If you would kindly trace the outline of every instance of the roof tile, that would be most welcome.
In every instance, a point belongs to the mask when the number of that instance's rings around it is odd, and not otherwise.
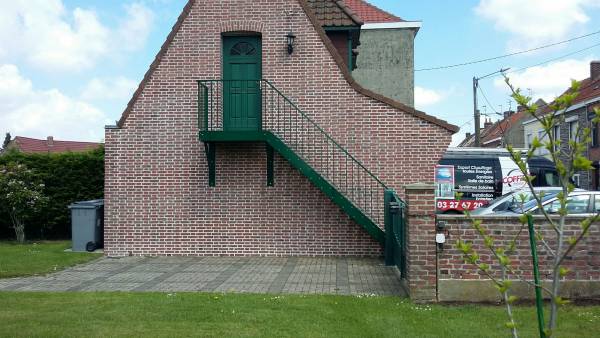
[[[315,13],[322,26],[359,26],[363,23],[359,17],[342,1],[337,0],[306,0]]]
[[[354,12],[361,18],[364,23],[374,23],[397,22],[401,22],[406,21],[371,4],[366,1],[362,0],[344,0],[344,3]]]

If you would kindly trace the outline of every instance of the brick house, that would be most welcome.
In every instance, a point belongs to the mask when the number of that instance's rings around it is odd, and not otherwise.
[[[362,87],[352,78],[347,63],[334,46],[308,0],[189,0],[183,11],[117,124],[106,128],[105,251],[108,256],[143,255],[264,255],[381,256],[384,240],[384,193],[393,188],[403,197],[404,186],[418,182],[433,182],[433,169],[458,127]],[[423,203],[434,203],[416,198],[414,211]],[[331,1],[342,6],[343,1]],[[294,36],[293,45],[287,43]]]
[[[54,140],[53,136],[49,136],[45,139],[38,139],[19,136],[16,136],[8,143],[4,150],[7,151],[13,149],[25,153],[51,153],[74,152],[83,152],[95,149],[101,146],[103,143],[90,142],[70,141]]]
[[[527,112],[522,109],[517,109],[517,111],[505,111],[503,114],[503,119],[493,122],[487,119],[485,120],[483,129],[481,131],[481,147],[486,148],[502,148],[510,145],[516,148],[522,148],[526,147],[524,136],[524,128],[523,121],[527,120],[531,117]],[[465,138],[458,146],[461,147],[475,147],[475,135],[470,133],[466,133]],[[541,98],[535,102],[539,107],[544,107],[546,104]]]
[[[590,76],[580,81],[580,87],[579,94],[570,107],[565,111],[560,111],[556,112],[561,116],[561,123],[555,127],[555,134],[561,141],[561,145],[566,152],[569,140],[574,138],[578,128],[590,128],[591,134],[591,141],[585,154],[593,163],[594,169],[586,172],[580,172],[574,175],[573,180],[578,187],[588,190],[600,190],[600,147],[598,125],[591,123],[594,116],[594,108],[600,106],[600,61],[592,61],[590,64]],[[540,122],[532,118],[528,118],[523,122],[526,145],[530,145],[535,136],[542,140],[546,138],[545,132]],[[548,150],[541,149],[537,151],[539,155],[550,156]],[[551,112],[550,104],[542,110],[542,114]],[[569,88],[564,92],[569,92]]]

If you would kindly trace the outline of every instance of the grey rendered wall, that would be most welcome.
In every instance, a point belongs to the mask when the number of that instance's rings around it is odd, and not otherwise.
[[[408,28],[388,29],[361,30],[359,53],[357,57],[357,68],[351,73],[356,81],[362,86],[375,92],[388,97],[412,107],[414,106],[414,44],[415,30]]]
[[[524,131],[524,127],[522,123],[524,120],[523,118],[515,123],[515,125],[511,126],[505,136],[505,143],[514,146],[512,147],[525,148]]]

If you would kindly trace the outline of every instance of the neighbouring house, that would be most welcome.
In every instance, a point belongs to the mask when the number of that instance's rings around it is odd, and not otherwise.
[[[510,110],[503,113],[503,119],[493,122],[487,118],[484,122],[484,126],[481,130],[481,147],[488,148],[504,148],[509,145],[515,148],[523,148],[527,146],[524,137],[524,126],[522,122],[531,116],[520,107],[515,111]],[[475,135],[471,133],[466,133],[465,138],[458,146],[461,147],[475,147]],[[540,99],[535,103],[542,107],[546,105],[544,101]]]
[[[412,107],[414,106],[414,40],[421,26],[421,21],[408,21],[387,12],[363,0],[343,0],[346,4],[364,23],[360,28],[360,45],[357,50],[356,68],[352,72],[353,78],[363,87]]]
[[[600,190],[600,150],[598,138],[598,125],[590,121],[595,117],[594,110],[595,107],[600,107],[600,61],[592,61],[590,64],[590,77],[581,80],[579,94],[570,107],[565,111],[558,111],[557,113],[562,116],[560,125],[555,126],[554,130],[554,134],[556,138],[561,140],[561,146],[567,150],[569,140],[575,139],[579,125],[583,128],[589,127],[591,131],[591,141],[585,154],[593,163],[594,170],[586,172],[580,172],[574,175],[573,180],[576,186],[589,190]],[[540,122],[532,118],[530,118],[523,122],[524,126],[524,138],[529,146],[536,136],[541,140],[547,139],[547,135],[543,129]],[[545,149],[540,149],[537,154],[550,157],[549,152]],[[551,113],[551,103],[541,112],[544,114]],[[564,92],[569,92],[569,88]]]
[[[25,153],[52,153],[75,152],[83,152],[95,149],[102,145],[102,143],[92,142],[68,141],[54,140],[53,136],[49,136],[45,139],[38,139],[19,136],[15,136],[8,144],[3,151],[7,151],[13,149]]]
[[[349,65],[333,42],[332,27],[346,23],[353,27],[365,20],[350,13],[343,1],[329,1],[338,7],[326,7],[351,21],[324,23],[316,1],[300,0],[251,1],[247,0],[189,0],[117,124],[106,127],[105,254],[109,256],[144,255],[381,256],[383,243],[397,238],[384,230],[384,211],[394,207],[385,196],[407,197],[409,218],[414,215],[413,227],[423,223],[434,229],[431,213],[419,214],[425,206],[433,205],[433,168],[448,146],[457,127],[360,85],[349,72]],[[409,185],[415,191],[428,191],[423,197],[412,199],[403,189]],[[432,279],[415,271],[413,278],[420,278],[432,288]],[[413,235],[426,230],[415,227]],[[426,186],[410,185],[420,182],[431,184]],[[415,246],[415,263],[419,251]]]

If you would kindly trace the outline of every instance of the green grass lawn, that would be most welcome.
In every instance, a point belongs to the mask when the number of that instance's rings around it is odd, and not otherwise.
[[[504,327],[505,316],[504,307],[465,305],[458,306],[419,305],[394,297],[312,296],[287,295],[283,296],[248,294],[167,293],[36,293],[0,292],[0,336],[55,337],[77,336],[81,337],[132,336],[173,337],[189,336],[234,337],[508,337],[509,333]],[[560,328],[556,337],[590,337],[600,333],[600,306],[568,306],[563,309],[560,316]],[[516,309],[516,317],[521,325],[521,337],[535,337],[537,332],[534,308],[519,305]]]
[[[65,252],[64,250],[71,247],[71,241],[42,241],[44,242],[29,243],[21,245],[14,242],[0,242],[0,278],[36,275],[49,273],[98,258],[102,254]]]

